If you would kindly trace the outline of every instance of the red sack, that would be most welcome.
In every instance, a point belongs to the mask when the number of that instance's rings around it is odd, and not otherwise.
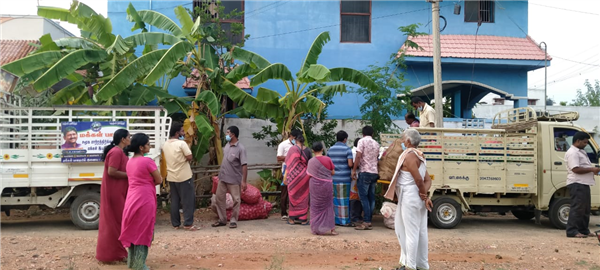
[[[272,208],[271,203],[260,199],[258,203],[252,205],[244,203],[240,203],[240,210],[238,218],[239,221],[246,220],[263,219],[268,218],[270,212]],[[232,210],[227,210],[227,220],[231,219]]]
[[[241,201],[248,204],[253,205],[258,203],[262,198],[262,197],[261,193],[259,189],[250,184],[247,184],[247,188],[246,191],[241,192]]]
[[[217,189],[218,185],[218,180],[219,182],[218,176],[214,176],[210,179],[212,179],[212,184],[213,182],[211,192],[212,194],[216,194]]]

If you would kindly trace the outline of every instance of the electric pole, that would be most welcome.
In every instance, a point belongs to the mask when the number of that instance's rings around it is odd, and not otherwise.
[[[440,32],[440,14],[439,16],[440,8],[440,4],[438,4],[444,0],[426,0],[432,3],[432,21],[433,43],[433,61],[434,83],[434,94],[435,112],[436,110],[434,121],[436,127],[443,127],[443,115],[442,86],[441,63],[441,55]]]
[[[544,94],[544,112],[542,113],[546,114],[547,112],[547,99],[548,101],[547,94],[547,57],[548,59],[547,50],[547,45],[545,42],[541,42],[539,46],[541,47],[542,43],[544,45],[544,49],[545,57],[544,62],[545,70],[544,68],[545,74],[545,78],[544,83],[545,81]]]

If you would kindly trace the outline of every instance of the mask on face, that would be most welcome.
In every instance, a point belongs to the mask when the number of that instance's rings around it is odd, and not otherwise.
[[[403,151],[405,151],[407,148],[403,142],[401,145]]]
[[[181,140],[185,140],[185,135],[184,137],[183,135],[178,138]]]
[[[419,112],[423,111],[423,106],[421,106],[417,108],[419,110],[417,111],[421,111]]]
[[[296,145],[296,140],[294,139],[292,139],[291,142],[293,145]]]
[[[228,140],[228,143],[231,139],[230,135],[226,135],[225,138],[227,142]]]

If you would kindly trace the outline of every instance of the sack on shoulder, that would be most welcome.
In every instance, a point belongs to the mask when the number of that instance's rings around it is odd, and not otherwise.
[[[378,165],[379,179],[387,180],[391,180],[393,176],[398,160],[403,151],[401,146],[402,140],[397,138],[384,153],[381,159],[379,160]]]

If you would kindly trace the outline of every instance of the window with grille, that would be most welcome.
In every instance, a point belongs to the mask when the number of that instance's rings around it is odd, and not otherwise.
[[[494,1],[465,0],[465,22],[472,22],[493,23],[494,21]]]
[[[349,0],[347,1],[342,0],[340,4],[341,33],[340,42],[346,42],[369,43],[371,40],[371,1],[353,1]]]
[[[218,18],[218,8],[220,4],[224,9],[224,14],[227,15],[233,11],[240,12],[244,11],[244,1],[238,1],[222,0],[219,5],[216,0],[193,0],[194,11],[198,7],[202,10],[208,14],[214,19]],[[230,33],[231,29],[231,23],[237,23],[244,24],[244,15],[236,17],[221,18],[221,25],[222,29],[226,32],[231,43],[234,44],[240,43],[243,41],[244,33],[236,34],[234,35]]]

